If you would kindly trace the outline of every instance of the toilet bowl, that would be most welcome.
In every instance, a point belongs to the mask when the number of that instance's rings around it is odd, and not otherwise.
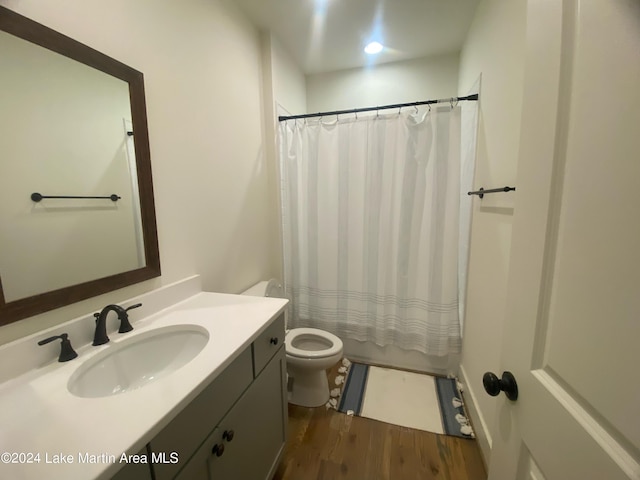
[[[338,337],[329,332],[313,328],[295,328],[286,331],[285,340],[285,346],[288,380],[288,401],[293,404],[308,407],[315,407],[323,405],[327,402],[330,396],[326,370],[332,367],[342,358],[343,350],[343,343]],[[261,282],[246,290],[243,294],[258,296],[268,296],[280,298],[285,298],[284,291],[281,285],[275,279]]]

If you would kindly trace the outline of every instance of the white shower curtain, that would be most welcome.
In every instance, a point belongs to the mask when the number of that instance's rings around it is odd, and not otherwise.
[[[289,327],[313,327],[327,330],[343,338],[373,342],[380,346],[394,345],[401,348],[441,357],[459,353],[461,346],[458,285],[460,201],[468,201],[461,191],[461,107],[447,105],[385,114],[284,121],[280,125],[280,133],[285,290],[290,300]]]

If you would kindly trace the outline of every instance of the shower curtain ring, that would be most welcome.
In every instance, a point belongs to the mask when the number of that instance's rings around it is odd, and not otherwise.
[[[414,105],[415,112],[416,116],[419,112],[419,110],[417,106],[418,105]]]

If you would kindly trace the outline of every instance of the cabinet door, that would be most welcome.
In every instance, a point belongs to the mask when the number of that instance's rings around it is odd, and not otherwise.
[[[131,463],[125,465],[118,473],[113,476],[111,480],[152,480],[151,468],[149,463]],[[146,445],[138,453],[139,458],[149,458],[149,454]]]
[[[150,442],[152,451],[157,455],[162,454],[169,455],[173,453],[178,454],[179,462],[175,464],[169,463],[154,463],[155,480],[169,480],[174,478],[179,471],[221,420],[251,383],[253,378],[252,371],[251,349],[247,348],[202,392],[188,405]]]
[[[286,413],[285,380],[286,362],[284,348],[280,348],[278,352],[204,443],[177,477],[181,480],[263,480],[271,477],[280,458],[286,439]],[[214,453],[214,449],[219,452],[222,445],[224,450],[219,457]]]

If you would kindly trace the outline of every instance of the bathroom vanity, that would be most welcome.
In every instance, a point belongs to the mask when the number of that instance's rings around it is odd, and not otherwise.
[[[81,328],[92,329],[92,314],[0,348],[0,359],[29,355],[30,347],[35,355],[47,348],[50,359],[44,364],[2,382],[0,388],[0,451],[15,453],[15,461],[0,463],[0,477],[20,479],[62,478],[135,479],[265,479],[273,477],[284,448],[287,428],[286,363],[284,347],[284,310],[287,300],[200,292],[151,314],[158,297],[164,302],[167,294],[153,292],[123,303],[143,302],[132,332],[120,335],[113,330],[117,321],[108,321],[110,342],[99,347],[78,344]],[[73,384],[86,372],[100,371],[101,360],[140,344],[160,331],[188,331],[206,331],[207,342],[191,360],[167,373],[174,360],[159,368],[157,375],[126,391],[99,392],[90,385],[71,394]],[[37,347],[36,342],[49,334],[67,332],[78,353],[77,359],[62,363],[57,362],[56,346]]]
[[[169,463],[158,463],[153,465],[156,480],[177,478],[186,480],[215,479],[264,479],[272,477],[285,444],[287,422],[286,381],[286,363],[284,347],[284,319],[282,314],[218,376],[211,384],[159,433],[149,442],[150,452],[159,457],[166,456]],[[179,459],[190,459],[185,463],[170,463],[170,453],[176,453]]]

